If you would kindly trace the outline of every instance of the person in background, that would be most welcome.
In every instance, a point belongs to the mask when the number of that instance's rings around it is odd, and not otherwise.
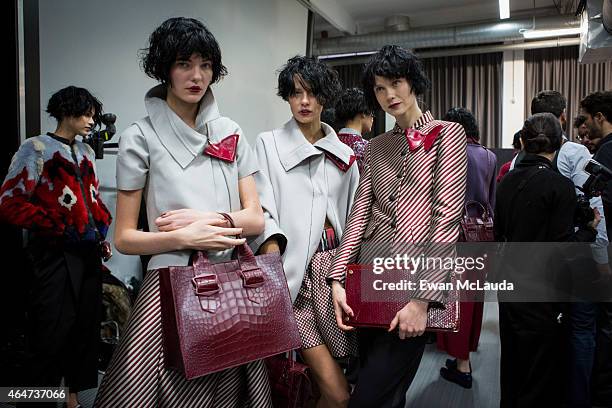
[[[559,315],[566,310],[566,305],[552,300],[546,296],[555,286],[555,268],[548,270],[548,258],[535,246],[533,256],[525,257],[524,247],[510,246],[501,262],[506,266],[515,266],[503,270],[499,277],[515,283],[514,293],[498,292],[501,350],[501,407],[560,406],[565,399],[564,392],[560,391],[566,380],[566,361],[562,358],[566,353],[567,333],[558,319]],[[494,225],[496,240],[502,242],[536,243],[541,242],[594,242],[597,233],[595,229],[600,220],[598,212],[594,211],[594,220],[579,225],[575,232],[574,220],[577,204],[575,189],[570,179],[558,173],[553,167],[552,161],[561,144],[562,132],[559,120],[552,113],[538,113],[527,119],[521,131],[521,141],[526,154],[515,170],[509,172],[498,186],[497,193]]]
[[[197,19],[178,17],[165,20],[150,36],[148,47],[142,51],[142,65],[146,74],[160,83],[146,93],[144,103],[148,115],[132,124],[120,135],[117,163],[117,219],[115,233],[115,247],[123,253],[132,255],[153,254],[124,333],[103,378],[94,405],[100,408],[202,407],[207,408],[248,406],[262,408],[271,407],[270,388],[264,363],[260,360],[188,380],[180,372],[165,367],[161,316],[159,268],[188,265],[193,251],[206,251],[211,263],[229,261],[235,246],[245,244],[245,238],[236,239],[236,235],[255,236],[263,232],[264,220],[253,175],[258,169],[253,153],[239,124],[221,115],[211,87],[228,73],[221,60],[221,50],[213,34]],[[142,199],[145,200],[149,231],[137,229]],[[221,213],[229,213],[238,228],[230,228]]]
[[[584,299],[570,304],[566,314],[570,336],[570,366],[568,382],[569,401],[572,406],[582,407],[590,405],[590,393],[591,375],[595,350],[595,337],[596,307],[594,303]],[[584,281],[590,273],[597,274],[599,270],[608,268],[606,219],[604,215],[601,197],[595,197],[590,200],[591,207],[598,209],[602,220],[597,225],[597,236],[595,242],[591,244],[591,251],[587,250],[584,254],[576,254],[576,259],[568,264],[575,278]],[[588,174],[583,169],[591,158],[591,153],[584,145],[569,141],[563,133],[561,142],[561,146],[552,159],[552,168],[572,181],[577,195],[582,194],[581,188],[588,178]],[[532,114],[541,113],[552,113],[557,119],[564,131],[567,127],[565,109],[567,103],[565,97],[556,91],[542,91],[532,100],[531,109]]]
[[[327,272],[325,268],[311,267],[311,262],[317,254],[336,248],[345,228],[359,180],[359,174],[353,151],[340,141],[332,128],[320,120],[323,107],[332,106],[341,89],[337,73],[321,62],[307,57],[297,56],[288,60],[278,75],[278,95],[288,103],[292,116],[283,126],[260,134],[256,142],[256,154],[261,171],[256,177],[262,205],[271,218],[266,225],[266,231],[250,245],[262,253],[282,250],[281,246],[271,233],[279,228],[286,234],[286,248],[283,254],[283,265],[292,299],[294,312],[302,342],[301,355],[309,367],[321,393],[318,407],[346,407],[349,397],[349,386],[337,359],[346,359],[355,354],[355,341],[347,338],[351,335],[339,330],[335,324],[332,306],[331,291],[325,280]]]
[[[497,183],[501,182],[504,176],[510,171],[512,163],[512,159],[502,165],[496,179]],[[514,150],[513,152],[514,156],[513,159],[521,151],[520,134],[520,130],[514,134],[513,141],[512,145]]]
[[[495,173],[497,162],[495,154],[481,145],[479,141],[479,131],[476,119],[470,111],[464,108],[452,108],[446,114],[442,120],[462,124],[467,137],[467,181],[465,197],[466,211],[470,216],[481,216],[481,209],[475,205],[467,207],[468,203],[474,201],[482,205],[492,217],[495,204],[495,192],[496,184]],[[439,369],[442,377],[465,388],[472,388],[472,369],[470,361],[470,352],[477,351],[480,336],[483,314],[483,302],[466,302],[460,303],[460,321],[458,333],[446,333],[442,332],[437,334],[437,345],[439,349],[445,351],[455,359],[446,360],[446,366]],[[478,273],[467,271],[460,278],[474,282],[478,280],[483,281],[485,277]]]
[[[336,121],[335,109],[332,107],[323,110],[321,114],[321,122],[327,124],[333,128],[336,132],[339,130]]]
[[[363,170],[363,158],[368,142],[363,138],[363,134],[371,131],[374,118],[373,113],[368,107],[366,103],[363,91],[357,88],[348,88],[342,93],[336,104],[335,111],[337,124],[341,128],[338,132],[338,136],[341,141],[353,149],[356,157],[360,172],[360,174]]]
[[[532,100],[530,109],[532,114],[548,112],[554,115],[560,123],[563,132],[562,139],[562,144],[568,140],[565,134],[567,124],[566,111],[567,102],[565,97],[559,92],[555,90],[544,90],[539,92]],[[520,162],[526,153],[522,150],[513,158],[510,170],[514,169],[516,165]],[[553,158],[553,166],[556,167],[556,160]]]
[[[576,130],[576,134],[575,138],[577,143],[580,143],[587,147],[589,151],[593,154],[595,150],[596,145],[600,140],[600,138],[596,139],[597,142],[595,144],[590,141],[588,129],[586,125],[586,117],[583,115],[578,115],[574,120],[573,125]]]
[[[53,93],[48,103],[47,112],[58,121],[56,131],[26,139],[14,156],[6,178],[0,190],[0,220],[28,230],[29,238],[26,250],[31,261],[32,271],[28,302],[28,358],[26,363],[27,381],[24,385],[40,387],[59,387],[62,377],[69,390],[67,408],[79,407],[77,392],[98,386],[97,365],[102,305],[102,275],[101,256],[108,258],[110,247],[104,241],[112,217],[101,199],[95,163],[95,154],[91,147],[75,137],[88,135],[99,122],[102,115],[102,105],[87,89],[70,86]]]
[[[581,114],[585,116],[585,124],[588,129],[589,137],[594,140],[601,140],[596,144],[594,159],[609,169],[612,169],[612,91],[593,92],[580,101]],[[593,388],[593,402],[600,406],[612,406],[612,302],[598,302],[597,306],[598,312],[596,349]],[[612,182],[609,182],[602,195],[607,230],[611,232],[612,220]],[[601,271],[601,283],[609,286],[612,281],[612,274],[609,267],[607,271]],[[607,239],[612,239],[609,234]]]
[[[347,301],[344,285],[348,265],[354,263],[372,265],[375,258],[392,256],[416,250],[416,243],[455,243],[458,239],[464,201],[467,163],[465,130],[457,123],[435,120],[429,111],[422,112],[417,98],[425,92],[430,84],[420,61],[412,52],[395,45],[386,45],[373,55],[365,66],[362,77],[363,88],[368,106],[373,110],[379,107],[395,118],[396,123],[393,129],[370,140],[365,152],[363,172],[346,230],[328,276],[332,289],[337,325],[344,330],[353,330],[346,322],[346,317],[355,315]],[[426,344],[425,332],[428,308],[444,300],[445,294],[436,290],[422,290],[418,289],[407,295],[407,302],[389,323],[388,329],[357,329],[360,364],[358,378],[349,406],[354,407],[404,407],[407,391],[418,369]],[[414,278],[437,283],[445,281],[448,275],[444,271],[422,269]]]

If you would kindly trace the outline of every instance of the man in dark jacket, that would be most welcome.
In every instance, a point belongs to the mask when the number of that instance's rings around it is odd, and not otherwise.
[[[612,92],[608,91],[606,92],[596,92],[589,95],[583,99],[580,103],[581,110],[586,119],[585,123],[589,131],[590,137],[597,138],[601,138],[595,153],[594,159],[612,170]],[[603,195],[604,210],[606,217],[609,213],[612,217],[612,183],[609,183],[606,190]],[[612,219],[606,219],[607,226],[608,230],[612,231]]]
[[[585,122],[589,131],[589,137],[602,138],[596,148],[594,159],[612,170],[612,91],[591,93],[580,102],[581,112],[586,118]],[[612,303],[598,303],[600,314],[598,321],[597,334],[597,349],[594,374],[594,403],[604,406],[612,406],[612,357]],[[612,182],[609,182],[602,196],[605,216],[610,218],[606,218],[607,229],[611,232],[612,220]]]

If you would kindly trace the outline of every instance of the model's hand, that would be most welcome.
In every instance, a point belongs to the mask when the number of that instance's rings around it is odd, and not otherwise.
[[[416,337],[422,335],[425,331],[427,320],[427,312],[428,304],[429,303],[417,300],[412,300],[398,312],[390,324],[388,331],[391,332],[397,327],[399,327],[399,338],[404,339],[412,337]]]
[[[197,221],[209,221],[209,225],[216,225],[227,226],[227,222],[220,214],[213,212],[207,212],[191,209],[181,209],[177,210],[173,210],[164,212],[155,221],[156,226],[160,232],[168,232],[183,228]],[[224,224],[212,223],[210,222],[215,221],[218,220],[223,220]]]
[[[180,235],[180,240],[183,244],[182,247],[186,249],[203,250],[224,250],[235,246],[244,244],[247,240],[244,238],[237,239],[229,237],[242,234],[242,228],[228,228],[212,225],[216,223],[218,225],[224,224],[225,220],[217,220],[219,221],[203,220],[196,221],[177,231]]]
[[[280,252],[280,247],[278,243],[275,239],[268,239],[260,246],[259,251],[260,254],[272,253],[273,252]]]
[[[348,316],[354,317],[354,313],[346,301],[346,293],[344,288],[339,281],[332,281],[332,294],[334,310],[335,315],[337,324],[340,329],[347,331],[354,330],[354,327],[346,325],[343,321],[348,320]]]

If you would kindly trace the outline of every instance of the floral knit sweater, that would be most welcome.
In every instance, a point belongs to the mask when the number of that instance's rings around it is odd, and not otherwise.
[[[37,236],[54,237],[66,244],[75,244],[89,241],[96,242],[104,239],[111,221],[110,213],[100,198],[95,168],[95,156],[93,150],[85,143],[78,141],[70,142],[53,134],[49,133],[27,139],[21,146],[13,158],[6,178],[0,190],[0,221],[15,225],[29,230]]]

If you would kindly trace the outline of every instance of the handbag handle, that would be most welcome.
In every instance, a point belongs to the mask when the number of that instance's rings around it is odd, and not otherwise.
[[[208,257],[207,252],[199,250],[193,254],[192,263],[194,270],[199,270],[204,272],[195,275],[192,281],[194,287],[194,291],[197,296],[205,296],[207,297],[216,295],[220,290],[217,276]],[[243,281],[243,287],[249,289],[260,287],[264,284],[265,279],[262,270],[257,264],[256,258],[248,245],[246,243],[236,246],[232,254],[233,258],[235,254],[239,265],[239,269],[238,273]],[[232,228],[235,228],[235,224],[231,216],[226,213],[220,213],[229,223]]]
[[[480,207],[482,211],[482,217],[485,218],[489,218],[489,212],[488,208],[483,205],[483,204],[479,202],[474,200],[470,200],[465,203],[464,210],[464,216],[467,216],[468,212],[468,208],[473,205],[476,205]]]

